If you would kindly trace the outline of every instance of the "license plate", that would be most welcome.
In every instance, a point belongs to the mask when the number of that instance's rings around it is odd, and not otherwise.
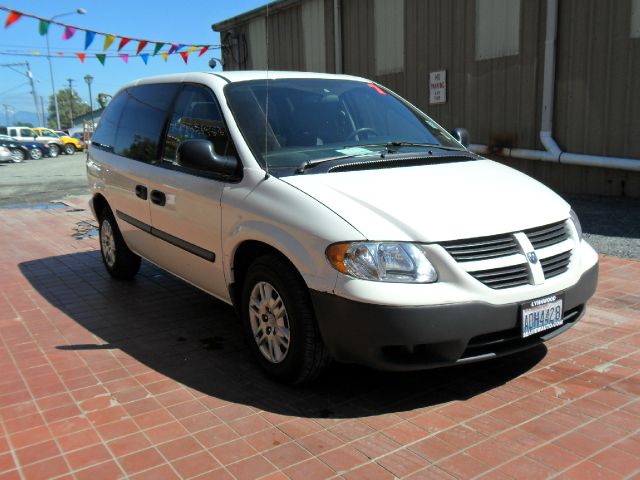
[[[559,295],[552,295],[538,299],[533,300],[522,305],[522,338],[559,326],[563,323],[563,298]]]

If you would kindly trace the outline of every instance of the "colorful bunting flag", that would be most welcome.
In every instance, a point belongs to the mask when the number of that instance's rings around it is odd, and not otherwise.
[[[184,45],[180,44],[179,44],[176,49],[177,52],[179,52],[183,47],[184,49]]]
[[[162,49],[165,44],[163,43],[156,43],[153,54],[154,56],[158,54],[158,52]]]
[[[105,35],[105,40],[104,42],[103,51],[106,51],[111,45],[115,39],[116,38],[115,35],[110,34],[106,34],[108,35]]]
[[[57,52],[57,55],[61,57],[65,56],[64,55],[64,53],[62,52]]]
[[[141,51],[145,48],[148,43],[148,41],[142,40],[140,42],[139,40],[138,47],[136,53],[138,55],[139,55]]]
[[[76,27],[66,26],[62,37],[64,39],[62,40],[67,40],[73,37],[76,31]]]
[[[118,47],[118,51],[119,51],[125,46],[129,43],[130,39],[122,36]]]
[[[8,16],[6,20],[4,28],[8,27],[20,19],[22,15],[21,13],[14,11],[10,11]]]
[[[188,60],[189,52],[179,52],[179,53],[183,59],[185,64],[189,61]]]
[[[165,62],[167,61],[168,57],[168,53],[166,52],[161,52],[161,56],[164,58]]]
[[[119,54],[119,57],[125,62],[123,63],[128,63],[128,61],[129,55],[127,54]]]
[[[197,50],[199,48],[196,46],[192,46],[188,51],[188,53],[191,53]]]
[[[96,33],[92,31],[86,31],[85,34],[85,44],[84,48],[86,51],[93,41],[95,37]]]
[[[146,53],[144,54],[140,54],[141,59],[142,59],[145,64],[146,65],[148,61],[149,56],[150,55]]]
[[[50,24],[51,23],[45,20],[40,20],[39,25],[39,34],[42,36],[46,35],[48,32],[48,31]]]
[[[178,48],[178,44],[172,44],[168,52],[169,55],[173,54]]]
[[[105,65],[106,54],[95,54],[96,57],[103,66]]]
[[[86,55],[85,53],[76,53],[75,55],[79,58],[82,63],[86,62],[85,61]]]
[[[208,52],[209,47],[208,46],[204,46],[200,51],[198,56],[201,57],[207,50]]]

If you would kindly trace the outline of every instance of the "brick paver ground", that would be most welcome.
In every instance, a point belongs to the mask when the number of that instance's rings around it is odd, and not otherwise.
[[[640,478],[640,262],[602,257],[600,287],[583,320],[566,334],[526,354],[475,365],[409,374],[381,373],[358,367],[338,365],[319,383],[301,388],[287,388],[265,379],[247,353],[232,309],[146,263],[135,282],[121,283],[109,280],[100,262],[96,238],[74,239],[76,223],[91,220],[88,211],[58,210],[0,210],[0,479],[70,478],[95,480],[112,478],[161,479],[185,478],[344,479],[559,478]]]

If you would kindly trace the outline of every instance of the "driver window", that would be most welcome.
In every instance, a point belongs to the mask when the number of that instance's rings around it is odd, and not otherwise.
[[[215,153],[222,156],[237,156],[236,152],[225,125],[223,117],[215,97],[208,88],[196,85],[186,85],[178,97],[174,111],[168,129],[163,156],[163,163],[177,166],[176,155],[180,143],[189,139],[204,139],[213,142]]]

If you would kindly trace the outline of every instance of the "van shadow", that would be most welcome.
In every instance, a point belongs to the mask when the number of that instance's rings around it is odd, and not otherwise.
[[[463,400],[500,386],[533,368],[546,354],[546,347],[540,346],[519,355],[475,364],[428,371],[405,373],[380,372],[353,365],[335,364],[324,377],[311,385],[290,387],[278,384],[266,378],[252,358],[244,342],[240,325],[232,308],[145,261],[135,281],[121,282],[113,280],[105,273],[98,251],[92,251],[46,258],[20,263],[21,271],[31,284],[50,304],[102,340],[94,344],[58,345],[60,351],[74,351],[82,356],[83,351],[117,349],[165,376],[208,395],[279,414],[319,418],[351,418],[412,410],[455,400]]]

